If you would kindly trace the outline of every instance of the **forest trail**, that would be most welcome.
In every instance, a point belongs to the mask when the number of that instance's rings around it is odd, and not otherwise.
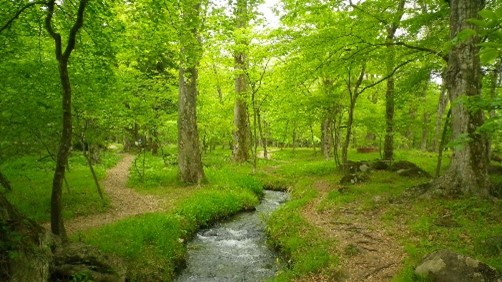
[[[341,259],[339,269],[343,275],[341,281],[352,282],[368,281],[377,282],[390,281],[400,270],[406,254],[397,241],[388,234],[384,233],[380,227],[384,224],[379,219],[377,211],[372,212],[368,211],[364,212],[359,210],[355,201],[349,208],[345,204],[343,208],[318,209],[329,192],[338,188],[320,180],[312,186],[319,191],[319,196],[304,209],[303,214],[307,221],[325,232],[326,236],[336,242],[337,253]],[[296,281],[331,281],[325,277],[321,275],[309,276]]]
[[[118,162],[116,166],[108,170],[105,178],[102,182],[102,186],[110,201],[110,207],[105,213],[101,213],[88,216],[77,217],[66,221],[65,226],[66,230],[69,235],[79,231],[108,224],[124,218],[145,213],[153,212],[162,210],[165,207],[163,201],[157,197],[149,195],[142,195],[127,187],[127,183],[129,174],[129,170],[134,160],[135,155],[125,154],[122,159]]]

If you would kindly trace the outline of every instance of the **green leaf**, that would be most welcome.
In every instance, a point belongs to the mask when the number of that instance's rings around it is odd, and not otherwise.
[[[500,20],[500,16],[497,15],[494,11],[488,10],[483,10],[479,12],[479,14],[480,16],[486,19],[495,20],[493,21],[498,21]]]

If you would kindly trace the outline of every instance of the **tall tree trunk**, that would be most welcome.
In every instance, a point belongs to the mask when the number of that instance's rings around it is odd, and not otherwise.
[[[51,200],[51,230],[55,235],[59,235],[63,241],[67,240],[66,232],[64,227],[62,213],[62,186],[65,175],[65,171],[67,164],[72,141],[72,92],[70,80],[68,72],[68,61],[71,54],[75,47],[76,41],[76,36],[79,30],[83,25],[84,13],[88,0],[82,0],[80,1],[76,20],[70,31],[67,45],[63,53],[61,34],[55,32],[52,25],[52,21],[54,13],[55,4],[55,0],[52,0],[47,3],[47,15],[45,21],[45,25],[47,30],[55,42],[55,52],[58,65],[60,79],[62,90],[62,130],[60,142],[56,160],[56,165],[53,180]]]
[[[250,129],[247,108],[247,104],[246,100],[248,91],[248,82],[245,75],[246,65],[246,56],[242,51],[238,51],[234,56],[234,61],[236,74],[235,83],[235,91],[236,95],[234,107],[234,128],[233,137],[234,141],[233,148],[233,157],[234,161],[242,163],[249,159],[250,141]],[[247,0],[238,0],[235,14],[236,18],[236,29],[245,29],[248,25],[248,4]],[[247,45],[248,43],[244,40],[240,40],[236,39],[236,44]]]
[[[200,23],[200,0],[194,0],[184,4],[182,21],[185,29],[184,32],[180,32],[181,53],[184,54],[179,71],[179,94],[178,117],[178,161],[179,177],[182,182],[187,183],[201,183],[205,178],[202,163],[199,137],[197,125],[196,105],[198,90],[197,91],[198,70],[197,68],[199,63],[202,51],[201,43],[198,35],[198,31]]]
[[[386,132],[384,142],[384,149],[383,160],[393,160],[394,138],[394,102],[395,82],[394,77],[392,74],[387,80],[387,85],[385,98],[386,104],[385,120],[386,124]],[[388,74],[392,73],[395,66],[395,50],[393,45],[396,32],[402,17],[406,0],[400,0],[396,14],[396,18],[391,25],[387,27],[386,47],[388,51],[386,63],[386,70]]]
[[[454,103],[462,99],[478,99],[481,94],[481,71],[478,44],[480,40],[478,36],[474,36],[453,47],[449,55],[446,85],[449,93],[450,99],[453,103],[452,114],[452,136],[454,140],[463,143],[459,146],[455,146],[450,166],[446,173],[435,183],[449,195],[472,195],[489,196],[490,184],[487,171],[488,163],[488,142],[486,136],[476,131],[484,122],[482,109],[468,109],[468,103]],[[478,12],[483,8],[484,0],[450,0],[450,38],[455,38],[461,31],[469,28],[476,30],[476,26],[467,20],[478,17]]]

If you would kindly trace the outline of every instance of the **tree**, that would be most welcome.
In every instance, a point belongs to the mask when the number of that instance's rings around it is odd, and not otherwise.
[[[490,182],[487,174],[489,145],[485,135],[477,130],[484,122],[484,114],[482,110],[469,106],[481,96],[481,80],[482,76],[479,53],[479,45],[480,39],[478,35],[471,33],[466,35],[465,33],[478,28],[468,20],[478,18],[478,13],[484,6],[484,0],[450,0],[450,36],[455,44],[450,51],[448,61],[448,67],[446,75],[446,85],[450,99],[453,103],[451,119],[452,123],[452,137],[456,143],[450,167],[443,176],[434,183],[448,195],[473,195],[488,196],[490,189]]]
[[[244,162],[249,159],[250,141],[250,135],[248,111],[247,99],[248,93],[248,82],[245,73],[247,66],[246,50],[249,43],[246,36],[249,18],[248,4],[249,6],[248,0],[237,0],[235,10],[235,23],[236,27],[235,32],[235,47],[234,60],[236,73],[235,82],[235,92],[234,117],[233,150],[233,159],[237,162]]]
[[[181,58],[179,72],[179,93],[178,116],[178,164],[180,180],[185,183],[201,183],[205,178],[202,164],[197,123],[197,117],[196,112],[198,88],[197,89],[198,73],[198,67],[202,53],[202,47],[199,36],[199,32],[201,21],[200,17],[201,1],[199,0],[181,1],[181,26],[179,36],[180,46],[181,50],[180,54]]]
[[[68,63],[70,56],[76,45],[76,37],[78,32],[83,25],[84,15],[88,0],[81,0],[79,4],[76,19],[70,30],[66,47],[63,52],[62,39],[61,34],[55,31],[53,24],[53,19],[56,5],[55,0],[52,0],[47,3],[47,14],[45,20],[45,25],[47,30],[53,39],[55,44],[55,53],[59,68],[59,73],[62,90],[62,128],[61,137],[56,162],[56,166],[54,174],[51,201],[51,230],[55,235],[59,235],[63,240],[67,240],[62,217],[62,185],[64,177],[72,140],[72,91],[70,79],[68,71]]]

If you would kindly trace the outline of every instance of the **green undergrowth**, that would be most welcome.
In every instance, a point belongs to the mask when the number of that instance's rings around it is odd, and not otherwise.
[[[312,273],[325,272],[325,270],[332,270],[336,268],[338,260],[333,251],[334,246],[329,241],[324,238],[322,231],[305,220],[301,215],[301,211],[311,200],[315,198],[317,193],[313,190],[307,190],[305,181],[299,181],[292,190],[292,199],[277,211],[270,216],[267,226],[267,233],[269,237],[269,243],[280,252],[287,263],[288,267],[277,274],[271,281],[289,281],[295,278]]]
[[[12,184],[12,191],[4,193],[9,201],[15,205],[23,214],[36,221],[41,222],[49,221],[50,215],[50,200],[52,188],[52,180],[54,172],[55,162],[48,156],[25,156],[5,161],[0,168]],[[98,193],[88,166],[85,159],[80,152],[74,151],[69,159],[69,170],[66,174],[66,178],[68,185],[64,184],[63,189],[63,217],[67,219],[77,216],[94,214],[102,212],[106,210],[108,206],[108,199],[101,200]],[[110,168],[116,164],[120,157],[116,152],[103,152],[101,156],[101,162],[93,166],[99,179],[104,178],[106,169]]]
[[[369,222],[364,219],[371,215],[370,228],[383,231],[403,249],[406,255],[404,266],[392,281],[420,281],[412,272],[424,256],[436,250],[449,249],[480,260],[502,271],[502,206],[500,200],[472,198],[450,199],[423,199],[408,192],[408,188],[431,181],[426,178],[407,178],[390,171],[371,171],[368,182],[344,187],[338,183],[344,173],[334,168],[333,160],[326,161],[311,150],[286,150],[274,152],[275,162],[271,161],[263,169],[261,176],[268,181],[278,178],[289,183],[293,199],[272,215],[267,225],[272,245],[282,252],[291,267],[278,275],[276,281],[289,281],[297,277],[316,277],[316,273],[321,277],[334,277],[341,274],[336,270],[338,259],[348,254],[339,253],[333,248],[337,243],[334,239],[330,239],[323,230],[323,226],[312,226],[304,216],[306,210],[314,208],[318,213],[340,215],[340,211],[349,210],[353,214],[359,214],[362,221]],[[417,151],[395,151],[396,161],[403,160],[411,161],[430,173],[434,174],[437,159],[435,154]],[[378,158],[378,153],[361,154],[351,151],[349,155],[351,160],[373,160]],[[316,184],[322,183],[325,194],[317,193]],[[442,172],[446,169],[449,161],[446,156],[443,161]],[[344,218],[332,218],[336,221],[344,221]]]
[[[170,201],[164,212],[159,212],[125,219],[104,227],[82,232],[74,236],[107,252],[114,254],[124,259],[127,263],[129,271],[128,276],[131,281],[171,281],[177,271],[183,264],[186,251],[186,242],[201,228],[206,227],[217,221],[227,218],[241,211],[253,209],[259,202],[259,198],[262,194],[262,184],[251,173],[251,167],[246,165],[233,167],[229,164],[222,164],[211,159],[206,166],[205,170],[208,182],[197,186],[188,186],[180,184],[170,176],[164,177],[153,170],[146,173],[143,180],[136,178],[133,167],[131,171],[132,178],[128,184],[139,193],[153,194]],[[160,156],[153,156],[146,154],[145,167],[166,167]],[[205,158],[223,158],[223,153],[216,153]],[[170,163],[167,166],[176,166]]]
[[[408,256],[404,267],[394,281],[410,281],[416,279],[413,274],[413,269],[425,255],[437,250],[448,249],[477,259],[494,267],[502,273],[502,204],[498,201],[475,198],[464,198],[462,199],[413,199],[400,204],[390,205],[385,211],[383,217],[390,231],[396,229],[395,220],[403,224],[400,228],[405,232],[397,232],[398,237]]]

